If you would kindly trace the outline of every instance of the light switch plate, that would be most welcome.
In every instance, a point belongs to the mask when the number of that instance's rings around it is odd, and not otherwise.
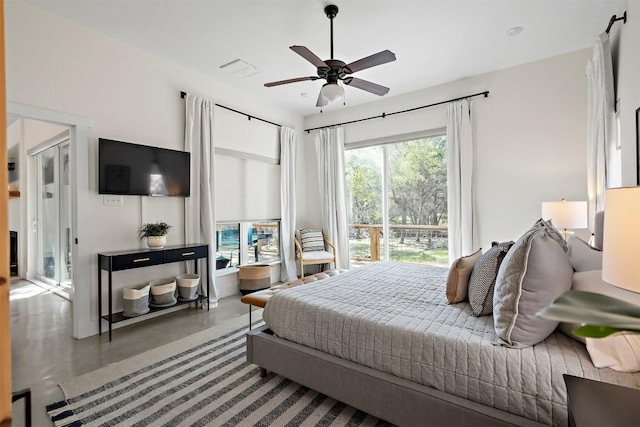
[[[104,195],[103,198],[103,205],[106,206],[122,206],[123,204],[123,199],[122,195]]]

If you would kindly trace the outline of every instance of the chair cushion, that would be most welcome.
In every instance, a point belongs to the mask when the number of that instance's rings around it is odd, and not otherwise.
[[[303,261],[315,261],[320,260],[333,259],[333,254],[323,250],[313,250],[315,251],[304,252],[303,250],[302,257]]]
[[[302,252],[325,251],[325,248],[322,231],[314,229],[300,229],[299,233],[300,241],[302,248]]]

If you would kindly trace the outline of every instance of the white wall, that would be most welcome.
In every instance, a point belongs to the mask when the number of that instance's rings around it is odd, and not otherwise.
[[[479,97],[472,99],[476,140],[476,193],[480,243],[483,248],[489,248],[492,241],[516,240],[541,214],[541,202],[557,200],[586,200],[586,122],[587,90],[585,72],[588,49],[466,79],[408,94],[384,99],[357,107],[312,116],[305,118],[305,129],[408,109],[487,90],[491,92],[488,98]],[[444,105],[405,114],[345,126],[346,143],[437,128],[446,126],[446,113]],[[304,158],[309,172],[305,193],[317,192],[315,157],[312,147],[315,132],[311,132],[306,138]],[[319,225],[321,221],[310,197],[302,209],[306,221]]]
[[[302,118],[262,101],[204,75],[180,66],[21,2],[6,2],[5,7],[7,101],[90,118],[92,125],[89,134],[88,160],[89,174],[87,182],[80,183],[82,191],[89,191],[88,211],[79,213],[92,221],[89,234],[80,238],[87,240],[92,272],[81,285],[91,287],[90,301],[76,301],[77,304],[91,304],[90,318],[81,321],[94,323],[93,329],[97,332],[97,279],[96,252],[144,247],[137,238],[137,230],[141,223],[163,219],[175,227],[168,237],[168,245],[183,243],[183,200],[179,198],[153,198],[133,196],[124,196],[124,207],[103,207],[102,196],[97,194],[97,138],[102,137],[174,149],[182,149],[184,136],[184,104],[179,91],[185,91],[206,97],[229,107],[278,123],[298,129],[302,129]],[[151,278],[165,277],[178,273],[176,264],[118,272],[114,276],[119,286],[141,283]],[[233,134],[238,130],[228,121],[216,120],[217,135]],[[263,155],[257,141],[246,141],[246,146],[234,148]],[[226,286],[222,293],[236,292],[235,286]]]
[[[627,14],[627,21],[626,25],[619,21],[613,26],[610,33],[614,60],[614,69],[616,85],[616,96],[619,100],[620,122],[620,132],[622,155],[622,171],[623,177],[622,186],[634,186],[640,184],[640,177],[636,178],[637,164],[639,160],[636,154],[636,109],[640,108],[640,3],[636,0],[627,0],[626,8]],[[620,17],[624,11],[620,10],[615,14]]]

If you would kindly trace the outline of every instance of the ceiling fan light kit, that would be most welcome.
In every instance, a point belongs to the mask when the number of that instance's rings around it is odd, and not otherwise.
[[[321,93],[322,95],[327,101],[332,102],[341,99],[344,95],[344,88],[337,83],[327,83],[322,86]]]
[[[327,5],[323,11],[330,20],[330,47],[331,59],[323,61],[306,47],[294,45],[289,48],[294,51],[316,67],[318,76],[301,77],[267,83],[265,83],[265,87],[271,87],[298,82],[322,79],[326,80],[319,94],[316,107],[325,107],[328,103],[344,98],[344,88],[339,82],[383,97],[390,89],[384,86],[350,76],[355,72],[390,62],[395,61],[395,54],[388,50],[382,51],[348,64],[340,60],[334,59],[333,40],[333,19],[338,15],[338,7],[334,5]]]

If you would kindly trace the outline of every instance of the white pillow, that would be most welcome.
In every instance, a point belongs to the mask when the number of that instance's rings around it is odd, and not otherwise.
[[[594,366],[598,368],[610,368],[616,371],[627,372],[636,372],[640,371],[640,334],[628,333],[619,333],[603,338],[586,338],[586,346]]]

